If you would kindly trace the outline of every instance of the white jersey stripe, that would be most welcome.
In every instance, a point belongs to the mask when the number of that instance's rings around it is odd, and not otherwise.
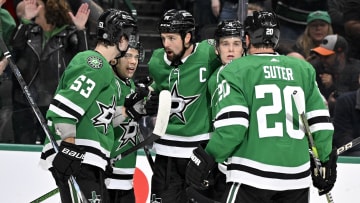
[[[70,108],[75,111],[81,115],[84,115],[85,111],[79,106],[68,99],[62,96],[63,95],[56,94],[58,95],[55,95],[54,99],[59,101]]]

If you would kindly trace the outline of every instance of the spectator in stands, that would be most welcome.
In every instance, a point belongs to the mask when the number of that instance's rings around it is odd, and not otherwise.
[[[350,53],[349,51],[350,56],[355,58],[360,59],[360,12],[359,14],[360,6],[360,1],[358,0],[344,0],[344,8],[343,12],[344,24],[346,36],[349,41],[350,47]]]
[[[281,27],[280,26],[281,33],[281,37],[284,41],[286,39],[295,41],[303,32],[306,27],[307,23],[307,18],[310,13],[317,10],[321,10],[326,11],[327,9],[327,1],[323,0],[302,1],[286,0],[271,0],[273,9],[277,15],[279,19]]]
[[[344,23],[343,19],[344,3],[345,0],[327,0],[328,6],[328,12],[330,16],[334,33],[343,36],[345,36]]]
[[[13,135],[11,126],[11,122],[9,119],[12,113],[12,102],[11,97],[8,96],[11,94],[12,83],[11,80],[11,71],[8,67],[8,61],[3,55],[3,53],[0,49],[0,142],[13,142]],[[5,44],[9,50],[11,50],[10,41],[11,36],[16,28],[16,23],[14,19],[11,15],[7,10],[2,8],[6,0],[0,0],[0,37],[4,40]]]
[[[357,90],[359,88],[358,75],[360,71],[360,60],[348,57],[348,44],[344,37],[337,35],[327,35],[324,39],[320,45],[312,50],[319,58],[320,62],[323,64],[324,70],[332,74],[332,78],[334,85],[335,89],[330,95],[327,99],[330,112],[331,116],[332,115],[336,100],[337,97],[346,92],[351,91]]]
[[[1,8],[2,6],[6,1],[7,0],[0,0],[0,38],[1,36],[7,46],[9,46],[9,50],[10,48],[10,39],[12,34],[16,27],[16,23],[14,19],[9,12],[5,9]],[[0,75],[2,75],[2,74],[6,67],[7,67],[8,63],[7,59],[3,56],[2,50],[0,50]]]
[[[89,14],[88,4],[82,4],[74,17],[66,0],[24,0],[24,10],[23,17],[19,26],[12,40],[12,44],[16,54],[16,63],[29,88],[32,97],[44,116],[52,98],[62,74],[68,63],[76,53],[88,49],[87,44],[85,27]],[[13,122],[18,124],[13,129],[16,143],[28,144],[43,143],[45,135],[30,107],[17,81],[13,81]]]
[[[304,32],[302,34],[297,40],[294,46],[293,45],[293,50],[303,55],[304,58],[309,59],[311,49],[316,47],[320,45],[322,41],[325,37],[326,36],[333,33],[330,16],[329,15],[326,11],[315,11],[311,13],[310,13],[307,18],[307,25]]]
[[[334,145],[338,148],[346,144],[356,138],[360,137],[360,89],[345,93],[337,98],[337,101],[335,106],[333,123],[334,125],[334,130],[333,141]],[[360,145],[352,148],[340,155],[353,156],[360,156]],[[359,79],[360,84],[360,74],[357,74]]]
[[[214,16],[218,17],[218,21],[220,22],[224,20],[229,20],[240,19],[239,16],[240,15],[239,10],[241,9],[238,4],[239,4],[239,0],[211,0],[211,6],[212,12]],[[248,3],[248,9],[247,7],[248,12],[252,13],[252,11],[262,11],[264,6],[264,2],[267,0],[249,0]]]

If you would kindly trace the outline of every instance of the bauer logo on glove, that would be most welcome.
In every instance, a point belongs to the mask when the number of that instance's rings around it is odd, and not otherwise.
[[[200,146],[194,150],[192,156],[191,154],[190,160],[186,169],[186,176],[185,174],[186,181],[189,185],[194,187],[195,188],[200,190],[204,190],[208,188],[212,183],[212,178],[213,180],[211,173],[216,164],[215,165],[215,160],[209,155],[206,153],[202,146]]]
[[[61,152],[66,155],[71,156],[69,157],[73,157],[77,159],[82,159],[83,161],[84,157],[84,153],[80,153],[67,148],[63,148]]]

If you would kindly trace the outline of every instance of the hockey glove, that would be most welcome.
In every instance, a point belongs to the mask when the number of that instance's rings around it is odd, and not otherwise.
[[[337,153],[337,149],[334,147],[327,162],[320,164],[322,165],[320,169],[322,172],[322,178],[319,173],[319,172],[316,167],[314,160],[311,157],[311,166],[312,172],[311,174],[313,182],[314,187],[318,188],[319,190],[319,195],[323,195],[326,194],[331,191],[336,181],[337,175],[337,170],[336,172],[337,164],[337,157],[338,157]]]
[[[187,184],[194,187],[195,188],[200,190],[204,190],[208,188],[212,183],[213,185],[213,178],[211,177],[211,173],[213,169],[216,165],[215,161],[211,156],[206,153],[202,146],[197,147],[199,148],[194,149],[193,153],[190,158],[190,160],[187,166],[186,171],[185,177]]]
[[[157,92],[151,91],[151,95],[150,96],[146,102],[145,106],[146,114],[150,116],[152,116],[156,114],[157,114],[159,102],[159,94]]]
[[[129,117],[137,121],[138,120],[143,116],[146,115],[145,109],[144,106],[145,100],[149,93],[149,91],[146,86],[142,88],[137,88],[135,92],[126,96],[124,104],[125,109],[126,107],[126,112]]]
[[[145,76],[147,77],[142,77],[138,79],[137,78],[134,82],[137,87],[146,87],[150,86],[153,81],[153,79],[149,76]]]
[[[60,179],[61,178],[67,180],[71,175],[75,175],[79,172],[81,167],[81,163],[84,157],[85,152],[82,147],[80,147],[77,145],[68,142],[62,141],[59,147],[59,150],[57,154],[56,154],[52,164]]]

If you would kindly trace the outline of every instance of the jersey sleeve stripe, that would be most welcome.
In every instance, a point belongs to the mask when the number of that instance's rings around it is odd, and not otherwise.
[[[248,114],[247,114],[244,112],[227,112],[229,113],[225,113],[221,115],[219,115],[216,119],[216,120],[220,120],[230,118],[235,118],[240,117],[248,119],[249,118]]]
[[[249,113],[248,108],[244,106],[238,105],[230,105],[232,106],[228,106],[223,108],[217,113],[216,118],[216,119],[222,115],[230,112],[242,112],[248,115]]]
[[[326,117],[330,117],[329,111],[324,109],[322,110],[316,110],[307,112],[306,115],[307,119],[311,119],[315,117],[325,116]]]
[[[320,123],[312,125],[310,127],[310,132],[312,133],[323,130],[334,130],[334,128],[332,124],[330,123]]]
[[[308,119],[309,126],[310,125],[311,125],[319,123],[330,123],[330,117],[324,116],[317,116],[319,117],[314,117],[310,119]]]
[[[79,118],[75,117],[74,116],[59,108],[58,107],[58,106],[51,104],[50,103],[49,110],[53,112],[61,117],[74,119],[74,120],[78,121],[78,119]]]
[[[74,103],[70,100],[66,98],[61,95],[57,94],[54,98],[55,100],[59,100],[58,101],[72,109],[74,111],[78,113],[76,114],[82,115],[80,116],[84,115],[85,111],[81,107]]]
[[[241,125],[245,127],[246,128],[248,128],[249,122],[249,120],[245,118],[241,118],[237,117],[238,118],[229,118],[215,121],[214,123],[214,127],[217,128],[228,126],[235,125]]]

